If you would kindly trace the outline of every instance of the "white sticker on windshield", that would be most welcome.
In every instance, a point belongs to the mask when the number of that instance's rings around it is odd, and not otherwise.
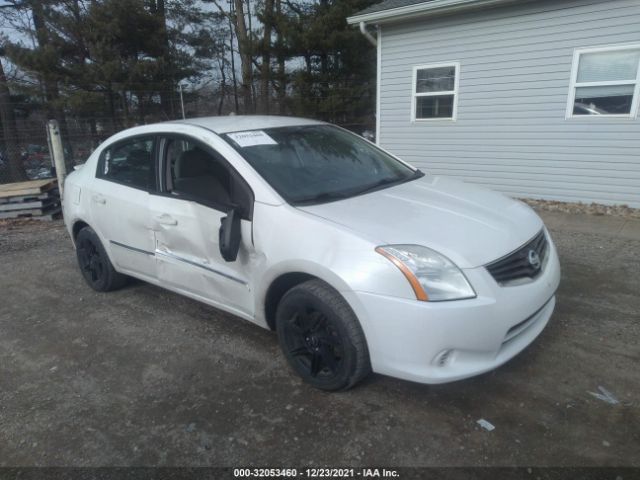
[[[268,135],[263,131],[257,130],[259,131],[250,131],[231,133],[226,135],[233,140],[237,144],[241,147],[246,147],[262,145],[277,145],[277,142],[275,141]]]

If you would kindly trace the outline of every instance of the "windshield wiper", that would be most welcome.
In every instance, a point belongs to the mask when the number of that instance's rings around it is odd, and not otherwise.
[[[360,189],[352,189],[340,192],[325,192],[293,200],[293,204],[302,206],[328,202],[349,198],[378,190],[390,185],[395,184],[395,185],[407,182],[424,176],[424,173],[417,169],[410,176],[403,178],[391,178],[389,177],[381,179],[374,183]]]
[[[294,203],[297,205],[306,205],[325,202],[347,198],[353,195],[343,192],[324,192],[319,194],[300,198],[295,200]]]
[[[404,178],[384,178],[352,194],[355,195],[359,195],[375,191],[387,186],[394,184],[399,184],[407,182],[424,176],[424,173],[417,169],[412,173],[414,174]]]

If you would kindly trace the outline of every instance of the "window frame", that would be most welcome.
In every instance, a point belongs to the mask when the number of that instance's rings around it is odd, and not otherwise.
[[[159,188],[152,194],[168,197],[173,199],[193,202],[226,214],[230,209],[239,205],[224,205],[214,202],[210,202],[193,195],[183,194],[185,193],[176,194],[168,189],[168,178],[167,174],[170,168],[167,161],[167,148],[170,141],[181,140],[189,142],[196,145],[207,153],[219,159],[224,166],[229,171],[231,178],[245,186],[250,194],[250,204],[247,211],[243,208],[240,209],[241,219],[252,221],[255,201],[255,194],[250,184],[221,153],[206,143],[196,138],[186,134],[176,133],[162,133],[157,135],[157,156],[158,160],[157,177],[157,184]]]
[[[576,119],[591,118],[607,119],[614,118],[635,120],[638,116],[638,111],[640,103],[640,61],[637,69],[636,80],[588,82],[577,82],[578,71],[580,59],[583,54],[611,52],[640,49],[640,44],[624,44],[598,47],[578,48],[574,50],[567,105],[565,116],[565,120]],[[613,86],[622,85],[635,85],[632,102],[629,114],[578,115],[573,113],[577,88],[584,87]]]
[[[152,194],[157,192],[159,188],[158,173],[159,173],[158,162],[158,151],[159,139],[157,134],[152,133],[134,135],[118,140],[108,145],[100,152],[95,173],[95,178],[101,180],[109,182]],[[150,152],[151,156],[154,180],[154,184],[151,189],[137,186],[108,177],[103,174],[104,168],[105,154],[109,151],[132,142],[149,139],[154,143]]]
[[[414,66],[412,70],[411,113],[411,122],[431,122],[436,121],[455,122],[457,119],[458,99],[460,72],[460,62],[448,62],[420,65]],[[416,92],[418,71],[426,69],[442,68],[445,67],[455,67],[454,90],[448,91],[426,92],[420,93]],[[444,95],[453,95],[452,117],[416,118],[417,101],[417,97],[438,96]]]

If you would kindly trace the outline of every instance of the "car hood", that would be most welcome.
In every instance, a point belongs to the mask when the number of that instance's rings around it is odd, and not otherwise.
[[[379,244],[417,244],[431,248],[446,256],[462,268],[472,268],[486,264],[511,252],[527,242],[543,228],[543,223],[534,211],[525,204],[484,188],[464,183],[450,178],[427,175],[417,180],[352,198],[324,204],[300,207],[303,211],[341,225]]]

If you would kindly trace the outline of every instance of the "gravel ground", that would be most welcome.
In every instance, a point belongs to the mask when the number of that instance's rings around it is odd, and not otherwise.
[[[640,219],[640,209],[635,208],[631,208],[626,205],[605,205],[594,203],[589,204],[553,201],[548,200],[520,199],[528,204],[533,208],[540,212],[548,211],[549,212],[560,212],[574,214],[605,215],[629,218]]]
[[[426,386],[374,375],[354,390],[330,395],[305,386],[289,371],[280,353],[274,334],[209,307],[141,282],[110,294],[95,293],[86,286],[75,264],[74,251],[60,222],[44,224],[11,224],[0,228],[0,466],[213,465],[217,466],[366,465],[422,466],[640,466],[640,390],[638,373],[640,321],[640,242],[592,234],[552,230],[562,259],[563,274],[556,313],[539,339],[515,359],[492,373],[448,385]],[[496,427],[486,432],[476,422],[483,418]],[[611,394],[618,403],[606,402]]]

